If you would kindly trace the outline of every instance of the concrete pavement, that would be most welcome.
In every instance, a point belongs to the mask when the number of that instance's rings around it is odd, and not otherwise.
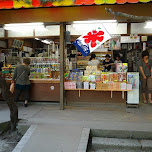
[[[117,104],[111,105],[98,105],[98,108],[92,107],[94,108],[74,108],[63,110],[59,110],[58,104],[37,104],[31,103],[27,109],[20,104],[19,105],[19,118],[22,119],[19,124],[24,124],[37,125],[36,129],[22,150],[22,152],[76,152],[78,147],[83,127],[84,128],[102,129],[117,130],[125,130],[148,131],[152,131],[152,105],[148,104],[146,105],[142,105],[137,109],[132,108],[126,109],[124,105]],[[6,104],[0,104],[0,122],[9,121],[9,111]]]

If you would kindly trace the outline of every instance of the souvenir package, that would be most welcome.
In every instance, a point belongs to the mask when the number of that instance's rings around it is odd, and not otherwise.
[[[113,85],[113,89],[119,90],[120,88],[120,86],[121,82],[119,82],[115,81]]]
[[[65,89],[71,89],[71,87],[70,82],[64,82],[64,85]]]
[[[96,89],[96,83],[90,83],[90,89]]]
[[[109,84],[108,80],[104,81],[103,80],[102,89],[108,89],[109,88]]]
[[[89,89],[89,82],[83,82],[84,89]]]
[[[117,63],[116,66],[116,72],[127,72],[128,68],[128,64],[126,63]]]
[[[76,82],[77,88],[78,89],[82,89],[83,87],[83,82],[79,81],[81,82]]]
[[[109,81],[113,81],[118,80],[118,73],[112,72],[114,73],[109,73]]]
[[[132,90],[132,84],[127,84],[127,90]]]
[[[70,85],[71,89],[76,89],[76,82],[70,82]]]
[[[115,82],[111,81],[109,83],[109,89],[114,89],[114,83]]]
[[[106,81],[107,80],[108,82],[109,78],[109,73],[107,72],[103,72],[101,75],[101,81]]]
[[[95,75],[101,75],[101,71],[97,70],[96,72],[95,70]]]
[[[101,81],[101,75],[95,75],[95,80],[97,81]]]
[[[100,81],[101,82],[96,82],[96,89],[100,90],[101,88],[102,90],[102,82]]]
[[[92,71],[92,67],[91,66],[87,66],[86,69],[88,71]]]
[[[123,82],[121,81],[126,81],[126,73],[124,72],[119,72],[118,75],[118,81]]]
[[[95,75],[89,75],[89,81],[94,82],[95,82]]]
[[[97,71],[97,66],[92,66],[92,71]]]
[[[122,90],[126,90],[127,86],[127,84],[125,83],[121,83],[120,86],[121,91]]]
[[[92,71],[85,70],[84,73],[85,76],[88,76],[91,72]]]
[[[76,79],[78,81],[82,81],[83,73],[84,72],[76,72],[76,76],[77,74]]]
[[[89,76],[83,76],[82,79],[82,81],[89,81]]]

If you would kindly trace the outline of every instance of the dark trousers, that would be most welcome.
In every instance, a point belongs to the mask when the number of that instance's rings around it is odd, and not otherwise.
[[[15,102],[18,102],[19,98],[22,92],[24,95],[24,100],[25,100],[29,101],[30,95],[30,89],[28,88],[24,89],[26,88],[22,88],[20,89],[16,89],[15,96]]]

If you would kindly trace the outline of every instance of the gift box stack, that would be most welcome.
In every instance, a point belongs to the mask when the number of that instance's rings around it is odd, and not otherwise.
[[[127,81],[126,72],[123,72],[127,69],[127,65],[125,64],[121,64],[124,65],[119,67],[119,68],[121,72],[102,72],[98,70],[96,66],[87,66],[85,71],[83,72],[81,71],[74,71],[66,72],[65,75],[65,81],[66,79],[65,86],[65,90],[66,88],[69,89],[89,89],[106,90],[132,90],[132,84],[131,86],[129,82],[127,85]],[[73,82],[73,84],[70,83]],[[83,74],[84,73],[84,76]]]

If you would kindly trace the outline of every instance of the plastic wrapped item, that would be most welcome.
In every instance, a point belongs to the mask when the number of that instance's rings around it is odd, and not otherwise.
[[[82,81],[83,73],[84,72],[76,72],[76,80],[78,81]]]
[[[111,89],[114,89],[114,82],[113,81],[109,81],[109,87],[107,88]]]
[[[70,82],[64,82],[64,88],[67,89],[71,89],[71,87]]]
[[[94,82],[95,82],[95,75],[89,75],[89,81]]]
[[[91,66],[87,66],[86,69],[88,71],[92,71],[92,67]]]
[[[96,72],[95,70],[95,75],[101,75],[101,71],[97,70]]]
[[[96,89],[96,83],[90,83],[90,89]]]
[[[92,66],[92,71],[97,71],[97,66]]]
[[[109,73],[107,72],[103,72],[101,75],[101,81],[109,81]]]
[[[127,84],[127,90],[132,90],[132,84]]]
[[[85,76],[89,76],[91,72],[92,71],[85,70],[84,73]]]
[[[127,84],[125,83],[121,83],[120,86],[121,91],[122,90],[126,90],[127,88]]]
[[[126,73],[124,72],[119,72],[118,75],[118,81],[123,82],[121,81],[126,81]]]
[[[110,72],[109,75],[109,81],[117,81],[118,79],[118,73],[114,72]]]
[[[102,88],[103,89],[108,89],[109,88],[109,84],[108,79],[107,81],[103,81]]]
[[[77,89],[83,89],[83,82],[82,81],[80,82],[76,82],[76,85]]]
[[[96,89],[98,90],[102,89],[102,82],[100,81],[101,82],[96,82]]]
[[[83,82],[84,89],[89,89],[89,82]]]
[[[128,70],[128,64],[126,63],[117,63],[116,66],[116,72],[127,72]]]
[[[76,89],[76,82],[70,82],[70,85],[71,89]]]
[[[121,82],[119,82],[115,81],[113,85],[113,89],[118,90],[120,90],[120,86]]]
[[[96,82],[99,81],[101,81],[101,75],[95,75],[95,78]]]
[[[69,80],[69,78],[70,72],[68,70],[64,75],[65,80]]]
[[[89,76],[83,76],[82,79],[82,81],[89,81]]]

